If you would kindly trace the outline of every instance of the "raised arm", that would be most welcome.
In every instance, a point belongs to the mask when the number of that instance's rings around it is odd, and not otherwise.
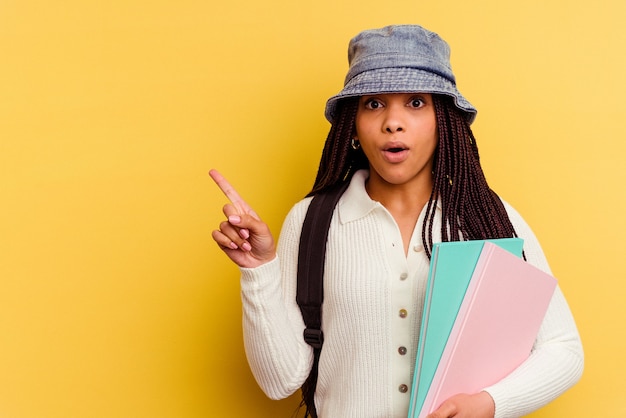
[[[267,224],[262,221],[258,215],[245,201],[228,181],[216,170],[212,169],[208,173],[230,202],[223,207],[223,212],[227,220],[220,222],[219,229],[212,232],[212,237],[218,245],[231,260],[239,266],[245,268],[254,268],[273,260],[276,256],[276,246],[272,235]]]

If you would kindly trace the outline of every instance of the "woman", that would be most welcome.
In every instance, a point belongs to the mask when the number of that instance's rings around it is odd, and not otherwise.
[[[299,235],[312,196],[343,182],[351,182],[335,210],[329,231],[324,282],[323,328],[325,337],[315,395],[316,410],[320,417],[406,417],[431,250],[434,242],[519,236],[524,239],[524,253],[528,262],[549,273],[549,267],[535,236],[519,214],[488,187],[479,162],[477,146],[470,127],[477,110],[458,92],[449,62],[449,47],[439,36],[417,25],[400,25],[365,31],[353,38],[349,46],[349,69],[343,90],[327,102],[326,115],[331,124],[314,187],[307,198],[295,205],[285,219],[277,251],[269,229],[216,170],[210,174],[232,202],[223,208],[227,219],[212,236],[222,249],[241,269],[245,346],[251,369],[264,392],[273,399],[285,398],[300,388],[309,374],[313,361],[312,348],[302,340],[303,320],[296,302],[296,276]],[[476,394],[457,394],[442,404],[429,418],[456,417],[513,417],[527,414],[556,398],[579,379],[583,365],[582,347],[574,321],[561,291],[557,288],[529,359],[506,378]]]

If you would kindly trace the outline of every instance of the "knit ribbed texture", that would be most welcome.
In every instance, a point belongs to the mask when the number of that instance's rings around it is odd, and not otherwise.
[[[325,297],[322,322],[325,340],[320,361],[316,401],[319,418],[375,418],[390,417],[406,418],[422,308],[429,261],[421,247],[421,217],[416,227],[409,253],[405,256],[399,232],[390,214],[379,204],[370,200],[363,187],[367,172],[357,172],[339,204],[330,227],[325,270]],[[297,257],[300,232],[310,197],[293,206],[285,221],[278,245],[278,258],[256,269],[241,269],[244,339],[249,365],[260,387],[272,399],[285,398],[298,390],[308,375],[312,362],[312,349],[303,340],[304,325],[296,300]],[[515,417],[527,414],[555,398],[578,380],[582,371],[582,350],[575,324],[561,291],[557,288],[529,360],[503,381],[487,389],[496,402],[496,418]],[[549,273],[549,267],[535,236],[517,212],[505,204],[518,235],[525,240],[525,253],[529,262]],[[398,307],[403,302],[409,316],[402,320],[398,315]],[[398,390],[400,381],[410,387],[406,394]],[[398,345],[407,346],[407,355],[398,355]],[[432,231],[440,231],[440,212]],[[399,278],[403,271],[409,272],[406,279]]]

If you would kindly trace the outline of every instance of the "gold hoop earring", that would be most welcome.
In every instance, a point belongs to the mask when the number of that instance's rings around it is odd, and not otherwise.
[[[351,141],[351,145],[354,150],[357,150],[361,148],[361,145],[359,140],[355,138],[352,138]]]

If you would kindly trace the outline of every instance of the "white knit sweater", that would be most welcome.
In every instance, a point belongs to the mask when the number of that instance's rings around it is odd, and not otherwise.
[[[364,189],[368,171],[358,171],[336,207],[329,233],[324,282],[323,328],[325,340],[320,361],[316,398],[317,412],[321,418],[374,418],[407,416],[429,261],[420,243],[424,212],[420,215],[412,239],[409,254],[405,255],[399,229],[389,212],[379,203],[371,200]],[[277,259],[255,269],[241,269],[244,339],[249,364],[260,387],[272,399],[284,398],[298,390],[309,374],[312,362],[312,348],[302,339],[304,324],[295,298],[298,245],[302,224],[311,199],[307,198],[295,205],[285,219],[279,242]],[[561,291],[557,288],[529,359],[504,380],[486,389],[496,402],[496,418],[523,416],[553,400],[579,380],[583,366],[583,351],[574,320]],[[524,239],[524,249],[528,262],[550,273],[546,259],[532,231],[518,213],[504,203],[517,234]],[[433,227],[434,241],[440,241],[441,214],[438,209]]]

